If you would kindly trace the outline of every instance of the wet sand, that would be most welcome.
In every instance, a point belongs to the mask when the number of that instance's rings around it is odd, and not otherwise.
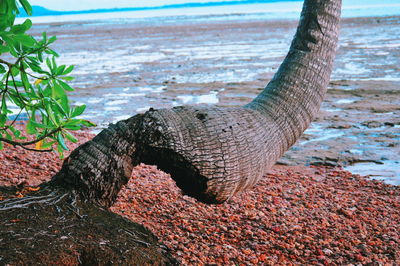
[[[197,19],[173,18],[145,21],[121,21],[117,23],[97,22],[39,25],[32,30],[36,35],[43,31],[59,36],[54,48],[61,54],[60,62],[76,65],[74,86],[76,90],[70,97],[77,104],[83,103],[88,105],[85,117],[97,123],[100,130],[108,124],[146,110],[150,107],[161,108],[185,104],[215,104],[221,106],[239,106],[248,102],[260,92],[273,75],[287,51],[297,23],[293,20],[256,20],[242,19],[236,15],[234,20],[226,16],[227,20],[204,16]],[[298,142],[278,163],[287,165],[312,164],[342,165],[353,172],[380,178],[391,184],[400,184],[400,35],[400,17],[360,18],[344,19],[336,63],[326,98],[315,121]]]

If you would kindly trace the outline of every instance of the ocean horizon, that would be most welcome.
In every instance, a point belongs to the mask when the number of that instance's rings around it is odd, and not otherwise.
[[[244,1],[232,1],[220,2],[194,3],[190,2],[181,4],[147,7],[121,8],[115,9],[99,9],[75,11],[68,11],[64,12],[48,10],[42,7],[35,6],[34,13],[36,9],[40,15],[35,15],[29,18],[35,23],[47,23],[62,22],[85,21],[109,21],[106,23],[120,23],[126,21],[159,18],[165,17],[170,18],[176,17],[183,18],[187,18],[199,16],[209,16],[209,19],[222,19],[227,16],[244,16],[250,19],[297,19],[301,10],[302,5],[302,1],[296,0],[288,0],[284,1],[274,0],[267,1],[253,0],[248,0]],[[400,15],[400,0],[398,3],[388,0],[366,0],[362,1],[358,0],[345,0],[343,4],[343,17],[356,17],[389,16]],[[21,21],[27,17],[22,16],[17,19]]]

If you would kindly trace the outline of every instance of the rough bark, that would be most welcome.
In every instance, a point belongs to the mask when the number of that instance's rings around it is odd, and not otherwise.
[[[54,184],[78,188],[86,199],[92,199],[105,206],[111,205],[120,188],[128,180],[132,167],[140,162],[157,165],[161,169],[169,173],[185,193],[207,203],[222,203],[237,193],[254,185],[289,147],[293,145],[310,123],[317,112],[324,97],[332,68],[338,36],[341,5],[341,0],[305,0],[298,28],[288,53],[278,71],[262,93],[250,103],[240,108],[223,108],[211,107],[201,108],[186,106],[177,107],[170,109],[152,110],[111,126],[94,139],[76,150],[65,163],[61,171],[53,179]]]

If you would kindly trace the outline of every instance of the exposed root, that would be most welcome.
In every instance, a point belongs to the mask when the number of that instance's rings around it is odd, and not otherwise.
[[[168,251],[159,243],[154,235],[147,229],[105,209],[98,205],[83,200],[75,190],[66,190],[62,188],[44,185],[41,190],[28,193],[22,198],[8,198],[15,195],[16,190],[8,190],[0,188],[6,197],[5,201],[0,201],[0,264],[23,265],[32,263],[50,265],[60,264],[67,265],[106,265],[111,264],[158,265],[175,264],[175,260],[170,257]]]
[[[45,191],[40,191],[40,194],[44,194],[46,195],[30,196],[25,196],[22,198],[12,198],[0,201],[0,211],[4,211],[13,209],[18,208],[26,208],[33,204],[41,204],[54,205],[61,201],[65,197],[74,192],[72,191],[65,191],[65,189],[57,188],[52,189],[46,188]]]

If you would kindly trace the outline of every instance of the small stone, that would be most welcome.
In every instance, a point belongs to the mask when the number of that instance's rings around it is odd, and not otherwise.
[[[324,254],[329,256],[329,255],[333,254],[333,251],[327,248],[326,248],[323,250]]]

